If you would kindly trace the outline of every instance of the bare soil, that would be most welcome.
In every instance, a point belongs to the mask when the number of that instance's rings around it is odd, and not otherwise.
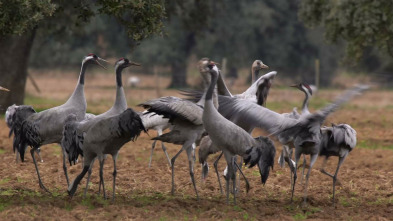
[[[327,220],[393,220],[393,153],[392,149],[393,135],[392,120],[393,108],[389,105],[393,92],[372,90],[338,111],[326,122],[345,122],[350,124],[358,131],[358,147],[352,151],[340,170],[338,184],[336,188],[336,207],[332,207],[332,179],[319,171],[323,159],[318,160],[311,173],[308,195],[308,207],[302,207],[303,189],[299,179],[296,186],[294,202],[290,203],[290,180],[288,167],[282,169],[276,164],[265,186],[263,186],[257,168],[243,169],[251,184],[250,193],[244,193],[244,183],[242,179],[237,206],[226,204],[225,196],[220,194],[217,180],[212,167],[205,184],[201,180],[201,166],[196,162],[195,173],[200,200],[196,200],[190,179],[186,154],[180,155],[175,164],[175,174],[176,192],[174,196],[170,195],[171,183],[171,172],[161,148],[157,145],[151,168],[147,168],[151,145],[151,138],[157,134],[153,131],[142,135],[137,141],[126,144],[120,151],[116,187],[116,199],[114,203],[98,194],[98,164],[95,165],[87,198],[83,200],[83,191],[86,183],[85,178],[80,184],[75,197],[69,198],[66,191],[67,187],[62,167],[62,158],[60,147],[56,144],[43,146],[41,152],[44,162],[38,164],[44,183],[52,194],[45,193],[40,189],[32,160],[28,153],[24,163],[16,163],[12,148],[12,139],[8,137],[8,129],[2,119],[0,125],[0,219],[5,220],[184,220],[206,220],[210,219],[227,220],[300,220],[304,219]],[[97,112],[104,111],[110,106],[114,98],[114,75],[98,75],[87,80],[86,95],[90,110]],[[63,76],[61,83],[56,84],[59,80],[59,76],[55,74],[36,75],[36,79],[42,90],[41,94],[36,93],[29,83],[27,89],[31,96],[63,102],[72,91],[77,77],[73,75]],[[290,112],[293,103],[299,106],[303,96],[294,91],[272,88],[268,101],[277,106],[274,110]],[[144,85],[137,89],[126,89],[130,107],[134,107],[138,102],[156,97],[153,80],[141,75]],[[107,195],[111,196],[113,163],[110,157],[106,161],[104,173]],[[332,100],[341,90],[320,91],[317,98],[313,101],[318,107],[320,100]],[[81,163],[69,168],[69,175],[72,181],[81,171]],[[327,171],[335,172],[337,158],[332,157],[328,162]],[[174,155],[181,146],[166,144],[170,156]],[[161,89],[161,95],[177,95],[177,91]],[[225,167],[225,159],[218,164],[221,172]],[[215,156],[212,156],[208,164],[212,166]],[[242,91],[245,86],[240,86],[234,91]],[[51,105],[42,103],[36,106],[46,107]],[[262,133],[257,130],[253,134],[257,136]],[[281,152],[281,147],[277,145],[277,153]],[[169,82],[167,78],[162,82]]]

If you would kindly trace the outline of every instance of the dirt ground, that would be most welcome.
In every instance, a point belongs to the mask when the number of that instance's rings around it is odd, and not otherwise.
[[[175,165],[175,175],[176,191],[174,196],[170,195],[171,183],[171,172],[161,148],[157,145],[151,168],[147,168],[151,145],[151,138],[157,134],[153,131],[139,137],[137,141],[128,143],[120,150],[116,186],[116,201],[104,200],[102,195],[98,196],[98,164],[95,165],[87,198],[83,199],[83,191],[86,183],[85,178],[80,184],[75,197],[69,198],[66,191],[67,187],[62,167],[62,157],[60,147],[56,144],[43,146],[41,152],[44,162],[38,164],[44,184],[51,191],[51,195],[40,190],[31,157],[27,153],[25,163],[16,163],[12,148],[12,139],[8,138],[8,129],[2,117],[0,121],[0,220],[7,220],[184,220],[206,220],[210,219],[225,220],[300,220],[304,219],[327,220],[393,220],[393,135],[393,109],[390,104],[393,92],[371,90],[334,114],[327,122],[345,122],[350,124],[358,131],[358,146],[352,151],[340,170],[338,184],[336,188],[336,207],[332,207],[332,179],[319,171],[323,159],[318,160],[311,173],[309,189],[308,208],[301,207],[303,189],[299,181],[296,186],[294,202],[290,203],[290,180],[288,167],[282,169],[276,164],[265,186],[263,186],[257,168],[243,169],[252,187],[249,193],[244,192],[245,186],[242,179],[237,205],[227,205],[224,196],[220,194],[217,180],[212,167],[215,156],[209,158],[211,169],[205,184],[201,180],[201,166],[196,162],[195,173],[200,200],[196,200],[189,175],[185,152],[178,158]],[[57,83],[59,74],[42,74],[35,77],[42,91],[39,95],[30,84],[26,85],[29,97],[35,98],[25,101],[35,107],[46,108],[62,103],[72,91],[76,80],[76,75],[62,75],[62,83]],[[97,75],[87,79],[86,94],[89,110],[98,113],[110,107],[114,96],[113,75]],[[293,90],[273,87],[268,99],[273,110],[289,113],[294,105],[301,106],[302,95]],[[137,89],[126,88],[130,108],[144,100],[156,97],[153,81],[141,75],[143,84]],[[323,106],[329,100],[333,99],[342,90],[321,90],[311,103],[313,109]],[[104,176],[107,194],[111,196],[113,161],[108,157],[105,165]],[[81,171],[81,164],[69,167],[69,176],[72,181]],[[166,144],[170,156],[174,156],[181,146]],[[328,163],[327,171],[334,172],[338,158],[331,158]],[[161,90],[161,95],[178,95],[174,90]],[[219,166],[221,173],[225,167],[225,160],[221,160]],[[244,86],[235,85],[234,91],[244,91]],[[276,161],[282,148],[277,144]],[[168,83],[168,79],[162,78],[162,88]],[[255,131],[254,136],[260,135],[261,131]]]

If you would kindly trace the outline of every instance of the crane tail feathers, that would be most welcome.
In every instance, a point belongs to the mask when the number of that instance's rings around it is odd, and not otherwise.
[[[245,164],[250,168],[256,165],[258,165],[259,171],[260,171],[261,179],[262,183],[265,184],[268,178],[270,170],[270,166],[273,170],[276,149],[273,143],[269,138],[260,136],[260,137],[255,138],[257,145],[248,149],[243,157]]]

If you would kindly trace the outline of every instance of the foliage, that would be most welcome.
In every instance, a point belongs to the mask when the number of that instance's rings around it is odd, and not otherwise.
[[[56,5],[49,0],[12,0],[14,1],[1,0],[0,3],[1,12],[0,21],[0,36],[11,35],[21,35],[27,30],[34,28],[38,23],[43,21],[47,17],[52,16],[55,11]]]
[[[162,28],[162,20],[165,19],[165,13],[164,2],[161,0],[128,0],[118,1],[114,0],[80,1],[72,0],[68,1],[64,0],[58,0],[54,1],[46,0],[16,0],[14,1],[0,2],[2,14],[0,21],[0,35],[3,36],[17,34],[21,34],[37,26],[49,26],[58,25],[57,29],[63,29],[67,26],[81,25],[88,21],[93,17],[99,14],[103,14],[113,17],[122,25],[126,28],[128,36],[135,41],[140,41],[149,36],[156,33],[160,33]]]
[[[322,24],[325,28],[325,37],[332,42],[336,42],[340,39],[344,39],[347,43],[346,49],[346,53],[348,61],[358,61],[362,56],[366,48],[375,46],[393,56],[393,1],[389,0],[380,0],[376,1],[364,0],[337,0],[333,1],[327,0],[302,0],[299,13],[300,18],[312,28]]]

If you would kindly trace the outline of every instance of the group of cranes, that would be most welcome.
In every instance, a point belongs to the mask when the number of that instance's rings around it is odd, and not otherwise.
[[[328,128],[321,127],[327,116],[333,112],[341,105],[367,88],[363,86],[358,86],[341,96],[333,103],[314,113],[308,112],[308,101],[312,94],[311,88],[303,83],[295,86],[306,94],[301,115],[295,110],[288,114],[280,114],[266,108],[267,96],[277,72],[268,73],[255,80],[260,70],[269,67],[259,60],[254,61],[251,68],[252,78],[252,85],[242,94],[233,95],[228,89],[216,63],[207,58],[200,59],[198,66],[205,85],[204,92],[184,91],[191,99],[185,99],[172,96],[158,98],[143,102],[138,105],[146,108],[145,112],[136,112],[128,108],[122,82],[122,70],[133,65],[140,65],[125,58],[118,60],[115,65],[116,79],[116,98],[112,107],[106,112],[96,116],[86,113],[86,100],[84,94],[84,76],[88,64],[95,64],[105,68],[99,61],[106,61],[93,54],[90,54],[84,58],[77,85],[72,95],[65,104],[37,113],[30,105],[12,106],[7,110],[6,121],[10,128],[10,135],[14,134],[13,146],[23,162],[25,150],[29,145],[40,187],[49,192],[42,182],[34,154],[44,144],[57,143],[61,145],[63,156],[63,168],[70,196],[74,195],[81,180],[88,173],[84,195],[86,195],[94,161],[98,158],[100,169],[99,173],[100,179],[99,189],[103,189],[104,198],[106,195],[103,174],[103,165],[108,154],[112,156],[114,166],[112,199],[114,200],[117,170],[116,165],[119,150],[124,144],[137,138],[141,133],[153,128],[159,135],[153,138],[149,163],[150,168],[155,144],[159,141],[181,145],[181,149],[170,160],[164,142],[162,146],[172,172],[172,183],[171,194],[175,193],[175,160],[185,149],[188,159],[190,177],[198,200],[199,196],[194,175],[195,150],[200,144],[199,161],[202,165],[202,177],[206,178],[208,170],[207,158],[209,154],[222,151],[214,165],[218,176],[217,162],[223,154],[227,164],[225,179],[226,185],[227,202],[229,203],[230,180],[233,184],[234,203],[236,203],[236,172],[238,171],[244,176],[248,192],[249,184],[241,169],[242,164],[236,163],[236,156],[240,156],[249,167],[258,166],[262,184],[268,180],[270,168],[273,168],[276,149],[269,136],[275,136],[284,147],[281,158],[289,164],[294,177],[292,185],[292,200],[296,181],[296,168],[301,154],[312,155],[306,179],[306,190],[311,169],[318,155],[328,156],[339,156],[339,163],[335,175],[322,171],[333,178],[333,197],[338,170],[346,157],[356,144],[356,132],[347,124],[334,125]],[[71,182],[69,182],[66,164],[66,155],[71,166],[78,161],[79,156],[83,156],[82,172]],[[268,137],[261,136],[254,138],[250,135],[254,128],[260,128],[270,133]],[[291,161],[291,148],[295,148],[295,162]],[[170,132],[162,134],[168,127]],[[306,202],[307,191],[303,197]]]

